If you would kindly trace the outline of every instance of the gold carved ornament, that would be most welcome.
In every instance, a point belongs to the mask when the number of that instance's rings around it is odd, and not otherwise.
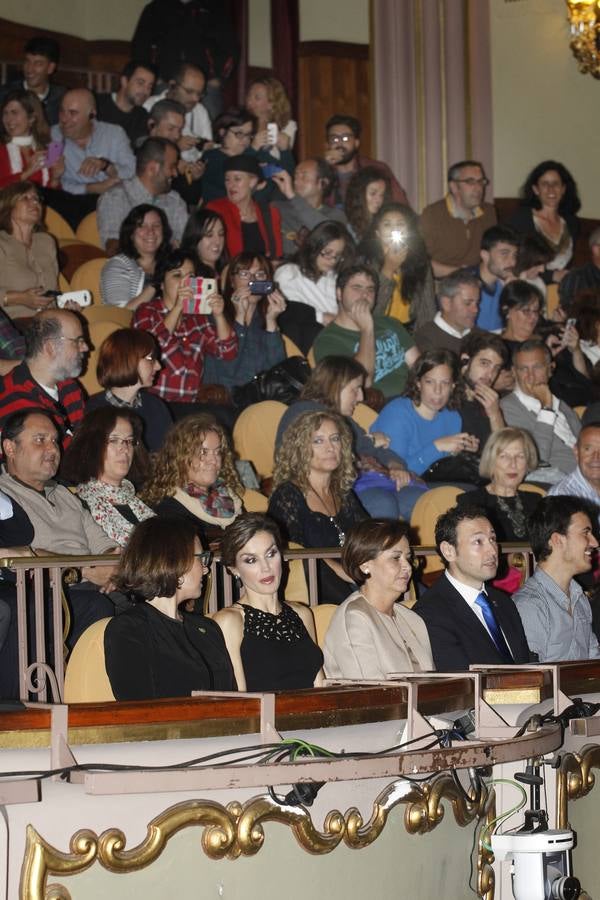
[[[267,795],[252,798],[244,804],[233,802],[225,806],[208,800],[191,800],[176,804],[158,815],[149,823],[145,839],[137,846],[126,850],[126,836],[117,828],[108,829],[99,836],[91,830],[80,830],[71,837],[69,852],[62,852],[48,844],[31,824],[27,828],[25,853],[21,873],[20,900],[72,900],[68,889],[61,884],[47,884],[50,876],[69,876],[81,873],[97,861],[111,873],[123,873],[138,870],[152,864],[160,855],[174,834],[190,826],[203,826],[201,842],[205,855],[214,860],[255,855],[264,845],[264,822],[276,822],[288,826],[303,849],[315,855],[330,853],[343,841],[350,849],[363,849],[375,841],[382,832],[393,809],[400,804],[405,805],[404,824],[408,834],[425,834],[432,831],[445,817],[444,801],[450,801],[456,823],[463,828],[477,819],[481,827],[495,817],[495,792],[484,790],[478,802],[468,801],[449,775],[442,774],[406,790],[406,781],[393,782],[375,799],[370,819],[366,823],[355,807],[343,814],[335,809],[327,814],[322,832],[315,827],[308,811],[303,807],[281,806]],[[477,869],[477,889],[482,900],[494,900],[493,856],[479,842]]]

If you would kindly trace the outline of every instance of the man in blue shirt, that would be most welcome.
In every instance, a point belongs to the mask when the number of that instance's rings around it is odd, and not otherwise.
[[[506,283],[515,277],[515,269],[519,240],[518,235],[509,227],[496,224],[485,231],[482,238],[480,255],[482,261],[473,270],[481,282],[481,293],[479,311],[476,323],[478,328],[488,331],[500,331],[503,325],[499,309],[499,297]]]

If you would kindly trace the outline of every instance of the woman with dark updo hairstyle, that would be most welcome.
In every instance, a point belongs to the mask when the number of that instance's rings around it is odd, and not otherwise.
[[[220,629],[212,620],[197,613],[185,612],[185,604],[199,598],[211,558],[210,551],[203,551],[193,526],[180,518],[158,517],[146,520],[136,527],[122,556],[115,578],[118,589],[129,596],[135,606],[108,622],[104,636],[106,669],[116,700],[139,700],[188,696],[195,690],[236,690],[236,685],[231,664]]]

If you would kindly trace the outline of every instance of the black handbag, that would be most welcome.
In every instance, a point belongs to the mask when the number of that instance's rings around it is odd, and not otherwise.
[[[308,379],[311,371],[307,361],[304,357],[294,356],[286,359],[266,371],[258,373],[251,381],[244,385],[231,388],[231,394],[234,405],[239,409],[243,409],[255,403],[267,400],[275,400],[288,405],[297,399],[304,385]]]
[[[443,457],[432,464],[420,477],[427,482],[454,483],[458,482],[480,486],[487,483],[487,479],[482,479],[479,473],[479,454],[467,451],[462,451],[456,454]]]

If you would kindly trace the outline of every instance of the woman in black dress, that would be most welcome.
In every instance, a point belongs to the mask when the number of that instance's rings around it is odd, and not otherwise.
[[[288,540],[307,548],[322,548],[343,547],[346,532],[350,526],[369,517],[351,489],[356,477],[353,461],[351,432],[343,418],[335,412],[306,412],[287,428],[276,454],[272,490],[267,513],[279,524]],[[337,560],[321,560],[317,566],[319,602],[342,603],[355,586]]]
[[[289,603],[281,600],[278,594],[282,575],[282,541],[280,532],[274,521],[259,513],[245,513],[226,529],[221,546],[221,559],[242,586],[240,600],[232,606],[219,611],[213,618],[223,631],[239,690],[252,691],[291,690],[316,686],[322,682],[323,655],[316,643],[314,620],[310,608],[303,603]]]
[[[198,599],[210,559],[210,551],[203,552],[193,526],[179,518],[156,518],[148,519],[136,527],[122,556],[115,580],[119,590],[128,594],[135,604],[131,609],[110,620],[105,631],[104,642],[106,669],[114,695],[119,700],[137,700],[167,697],[189,696],[193,690],[235,690],[236,686],[231,664],[220,629],[209,619],[201,615],[182,611],[186,601]]]

